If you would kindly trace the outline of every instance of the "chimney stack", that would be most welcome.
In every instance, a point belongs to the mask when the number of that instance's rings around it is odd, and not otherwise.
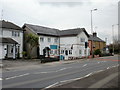
[[[97,33],[95,31],[93,34],[93,37],[97,37]]]

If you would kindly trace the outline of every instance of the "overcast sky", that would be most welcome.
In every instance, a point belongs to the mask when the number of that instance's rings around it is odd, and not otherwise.
[[[0,6],[1,12],[3,9],[3,13],[1,15],[2,19],[7,20],[5,21],[10,21],[22,27],[24,23],[27,23],[37,25],[44,26],[52,28],[60,29],[61,30],[73,28],[85,28],[90,35],[91,33],[91,21],[90,16],[91,18],[90,10],[97,8],[98,10],[93,12],[93,28],[98,34],[98,36],[104,40],[107,38],[109,44],[110,43],[112,42],[112,26],[113,24],[117,24],[118,22],[118,1],[120,0],[0,0]],[[114,30],[115,34],[117,34],[118,30],[118,26],[116,25],[115,25]]]

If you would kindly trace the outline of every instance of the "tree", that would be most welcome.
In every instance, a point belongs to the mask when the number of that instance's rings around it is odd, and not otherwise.
[[[118,54],[119,53],[120,55],[120,43],[118,37],[114,37],[114,53]],[[113,44],[110,44],[109,46],[109,50],[113,52]]]
[[[27,34],[26,37],[26,43],[28,43],[29,47],[29,55],[28,53],[29,56],[27,57],[31,58],[33,48],[36,47],[40,46],[39,45],[38,41],[39,39],[37,35],[31,34]]]

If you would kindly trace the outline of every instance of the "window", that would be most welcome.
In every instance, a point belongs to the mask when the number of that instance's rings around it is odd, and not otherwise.
[[[0,35],[3,35],[3,31],[1,29],[0,31]]]
[[[79,50],[79,54],[82,54],[82,50]]]
[[[58,38],[55,38],[54,41],[56,44],[58,42]]]
[[[53,50],[50,50],[50,54],[53,54]]]
[[[64,50],[61,50],[61,54],[64,54]]]
[[[81,43],[82,42],[85,42],[85,38],[80,38]]]
[[[12,36],[14,36],[14,31],[12,31]]]
[[[69,54],[72,54],[72,50],[69,50]]]
[[[84,54],[86,55],[86,50],[84,50]]]
[[[51,42],[51,38],[48,38],[48,42]]]
[[[42,37],[40,37],[40,42],[44,42],[44,38]]]
[[[57,50],[55,50],[54,54],[57,54]]]
[[[17,37],[21,36],[20,35],[20,32],[16,31],[12,31],[12,36]]]
[[[20,33],[18,31],[17,34],[18,38],[20,35]]]

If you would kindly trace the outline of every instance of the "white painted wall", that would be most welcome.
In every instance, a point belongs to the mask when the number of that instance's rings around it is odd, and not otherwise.
[[[64,54],[60,54],[66,57],[64,58],[67,59],[68,59],[68,57],[76,57],[80,58],[84,56],[88,56],[89,54],[89,48],[85,49],[85,43],[86,42],[88,42],[88,38],[84,32],[80,33],[79,35],[75,36],[71,36],[67,37],[69,36],[65,37],[60,37],[60,51],[63,50],[64,50]],[[69,51],[67,56],[65,54],[65,50],[69,50],[67,51],[72,50],[72,54],[69,54]],[[82,43],[80,38],[85,38],[85,41],[84,43],[83,41]],[[73,44],[73,49],[71,49],[71,48]],[[81,55],[79,52],[81,49]],[[87,51],[85,55],[85,50]]]
[[[39,44],[40,52],[39,51],[40,55],[43,55],[43,50],[45,47],[49,47],[50,49],[50,45],[58,45],[59,46],[59,39],[58,37],[46,36],[40,35],[39,38],[39,42],[40,46]],[[44,42],[41,42],[40,39],[42,36],[44,38]],[[51,38],[51,42],[48,42],[48,38]],[[57,42],[55,42],[55,38],[57,38],[58,40]],[[58,54],[57,52],[56,56],[58,56],[59,52],[58,52],[58,48],[57,50]]]
[[[23,45],[23,31],[21,30],[7,29],[3,28],[1,29],[0,27],[0,31],[1,32],[2,29],[2,34],[0,32],[0,35],[0,37],[11,38],[17,42],[18,42],[20,46],[20,50],[19,54],[20,52],[20,57],[22,57]],[[12,36],[12,31],[15,31],[20,32],[20,36],[18,37]],[[1,54],[1,49],[0,52]],[[3,50],[2,52],[4,53]],[[0,56],[0,58],[1,58],[1,57]]]

